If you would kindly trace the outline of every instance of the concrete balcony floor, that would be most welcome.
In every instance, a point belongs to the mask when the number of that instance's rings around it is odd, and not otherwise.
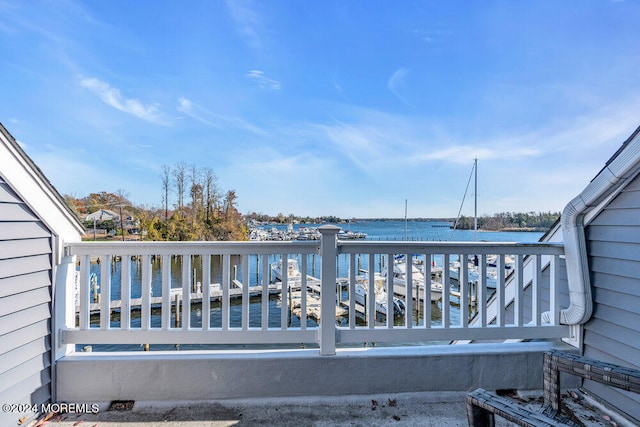
[[[156,426],[179,427],[266,426],[364,426],[467,426],[466,405],[466,392],[423,392],[411,393],[329,397],[271,398],[188,402],[150,402],[104,403],[97,414],[68,414],[56,415],[41,425],[64,427],[90,426],[111,427],[147,427]],[[563,415],[572,418],[579,424],[596,427],[633,426],[631,422],[599,404],[596,400],[577,389],[569,389],[563,396]],[[532,410],[539,410],[542,405],[542,391],[518,392],[520,403]],[[503,427],[514,425],[496,416],[496,426]]]
[[[358,396],[248,399],[207,402],[135,403],[132,408],[125,410],[111,410],[108,404],[101,405],[98,414],[66,414],[54,416],[47,424],[59,427],[86,426],[114,427],[118,426],[131,427],[170,426],[174,427],[217,426],[359,426],[467,426],[466,407],[466,392],[430,392]],[[496,419],[498,425],[509,425]]]

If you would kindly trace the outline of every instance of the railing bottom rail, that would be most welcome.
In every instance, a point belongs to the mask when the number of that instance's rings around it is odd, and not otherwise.
[[[570,331],[569,326],[562,325],[556,326],[510,327],[501,328],[495,327],[449,328],[438,328],[422,329],[398,327],[391,329],[337,329],[337,343],[386,342],[419,342],[465,340],[501,340],[516,339],[520,340],[539,339],[560,339],[568,336]]]
[[[62,344],[78,343],[95,344],[221,344],[271,344],[275,343],[288,344],[318,344],[318,329],[312,329],[296,331],[268,330],[211,330],[207,331],[197,330],[130,330],[125,332],[117,331],[67,329],[61,332]]]

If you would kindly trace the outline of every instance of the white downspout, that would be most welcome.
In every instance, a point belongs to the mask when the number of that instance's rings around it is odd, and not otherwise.
[[[592,306],[591,287],[584,227],[584,217],[593,208],[597,206],[607,197],[620,188],[623,182],[637,173],[640,168],[640,141],[638,129],[626,143],[623,148],[583,191],[566,206],[561,217],[561,225],[564,241],[570,304],[568,308],[560,312],[560,323],[568,325],[578,325],[586,323],[592,315]],[[549,313],[543,313],[543,319],[548,321]]]

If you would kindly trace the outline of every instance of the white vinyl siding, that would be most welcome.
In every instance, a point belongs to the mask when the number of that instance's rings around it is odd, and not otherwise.
[[[586,232],[594,307],[593,316],[584,327],[584,352],[585,356],[640,369],[640,177],[637,177],[600,212],[586,228]],[[637,420],[640,420],[640,396],[586,381],[584,388]]]
[[[0,401],[4,403],[25,403],[38,405],[51,400],[51,303],[52,281],[52,234],[0,175]],[[19,418],[28,414],[4,413],[0,414],[0,425],[16,425]]]

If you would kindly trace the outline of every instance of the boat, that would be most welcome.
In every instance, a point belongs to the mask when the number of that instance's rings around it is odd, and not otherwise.
[[[485,278],[486,287],[490,289],[495,289],[497,285],[497,269],[489,267],[486,270],[486,280]],[[479,267],[470,262],[468,264],[468,283],[479,283],[480,274]],[[458,260],[450,263],[449,268],[449,273],[451,282],[459,283],[459,273],[461,269],[461,264]]]
[[[385,280],[379,273],[375,273],[375,288],[376,312],[383,315],[387,316],[387,294],[384,285]],[[366,305],[368,290],[368,279],[366,275],[356,277],[355,292],[355,302],[365,307]],[[290,282],[300,282],[302,275],[296,259],[287,259],[287,280]],[[404,315],[405,309],[404,301],[395,297],[393,298],[394,306],[394,316],[400,316]],[[282,265],[282,259],[270,265],[276,279],[282,281],[283,276]],[[319,290],[319,281],[318,279],[308,275],[308,284],[316,284]]]
[[[298,230],[297,237],[296,235],[296,240],[320,240],[321,236],[319,231],[318,228],[314,227],[300,227]]]
[[[486,287],[490,289],[495,289],[497,285],[497,261],[498,255],[488,255],[486,258],[486,269],[485,278]],[[478,263],[478,255],[473,255],[468,261],[468,283],[479,283],[480,273]],[[459,280],[459,272],[461,268],[461,264],[460,261],[455,261],[450,264],[450,279],[457,283]],[[505,276],[513,269],[515,261],[513,256],[505,255],[503,263],[505,271]]]
[[[477,240],[477,185],[478,181],[477,170],[477,158],[475,158],[472,172],[469,178],[456,220],[452,228],[452,237],[458,223],[462,209],[472,177],[474,177],[474,240]],[[478,283],[480,276],[480,270],[478,266],[478,255],[473,255],[473,261],[468,260],[468,283]],[[485,277],[486,288],[495,289],[497,285],[497,269],[489,267],[485,269]],[[449,264],[450,281],[459,283],[459,272],[461,269],[461,265],[459,261],[454,261]]]
[[[296,259],[291,259],[291,258],[287,260],[287,280],[300,280],[302,276]],[[283,275],[282,264],[282,260],[280,260],[271,264],[271,268],[273,272],[276,279],[282,281]]]
[[[386,290],[384,285],[385,281],[383,277],[380,273],[375,273],[374,278],[374,295],[375,299],[376,313],[386,316],[388,312],[388,299]],[[354,298],[356,303],[368,309],[368,292],[369,280],[367,275],[364,275],[356,277],[355,292]],[[405,302],[398,298],[393,297],[393,311],[394,316],[403,316],[406,308]]]
[[[403,256],[402,258],[395,259],[393,263],[393,276],[394,294],[406,297],[407,271],[407,264]],[[421,300],[424,300],[425,290],[425,275],[419,268],[415,262],[411,262],[412,270],[413,298],[417,299],[419,295]],[[431,279],[430,292],[430,298],[431,302],[440,300],[442,297],[442,284]],[[387,267],[385,266],[381,274],[385,279],[387,276]]]
[[[349,231],[344,231],[340,230],[337,235],[337,238],[341,240],[352,240],[365,239],[367,235],[367,233],[348,230]]]

